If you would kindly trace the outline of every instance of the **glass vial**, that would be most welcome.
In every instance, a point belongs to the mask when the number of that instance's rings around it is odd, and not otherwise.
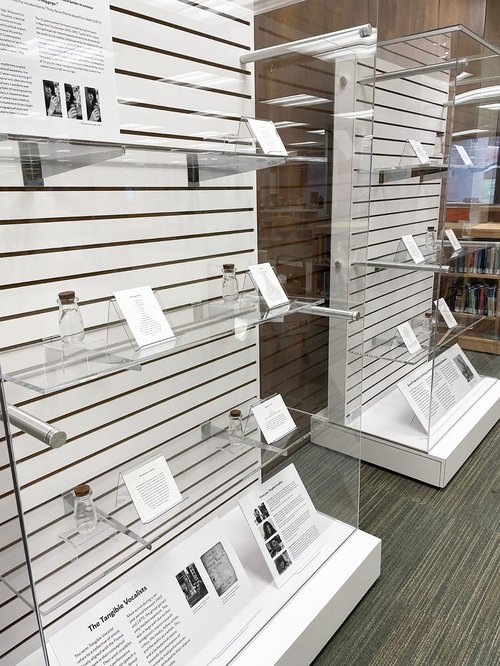
[[[232,409],[229,414],[229,444],[238,446],[244,443],[244,437],[242,419],[241,411],[238,409]]]
[[[239,289],[235,269],[235,265],[231,263],[223,264],[223,274],[222,293],[222,297],[225,302],[233,302],[238,300],[239,296]]]
[[[435,228],[434,226],[428,226],[427,229],[424,244],[424,252],[427,259],[435,260],[436,258],[437,240]]]
[[[464,239],[471,239],[472,237],[472,225],[470,219],[466,219],[462,221],[461,237]]]
[[[86,484],[83,484],[75,487],[74,492],[75,497],[74,506],[74,516],[76,529],[81,534],[85,534],[94,530],[97,524],[97,516],[94,504],[91,497],[92,493],[90,486]]]
[[[60,337],[64,343],[77,343],[83,341],[85,335],[82,317],[78,303],[78,299],[75,295],[75,291],[65,291],[58,294],[59,314],[59,325]]]
[[[424,315],[422,323],[422,329],[424,334],[431,334],[433,330],[435,322],[435,317],[431,311],[426,311]]]
[[[442,158],[444,153],[444,132],[437,132],[436,135],[436,139],[434,149],[434,157],[438,158]]]

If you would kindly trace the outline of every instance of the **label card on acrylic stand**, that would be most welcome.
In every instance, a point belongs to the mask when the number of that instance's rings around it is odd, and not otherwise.
[[[422,348],[409,322],[405,322],[396,327],[409,353],[413,354],[423,349]]]
[[[262,151],[266,155],[278,155],[287,156],[288,153],[277,131],[273,121],[269,120],[260,120],[253,118],[244,118],[245,121],[252,135],[257,141]]]
[[[270,263],[265,263],[249,266],[249,270],[252,280],[265,302],[268,308],[271,308],[289,303],[290,302],[277,277]]]
[[[267,565],[279,587],[313,558],[325,541],[318,524],[318,514],[294,465],[291,464],[243,497],[239,503],[245,517]]]
[[[144,286],[115,292],[114,297],[137,343],[140,348],[148,345],[157,343],[175,337],[158,301],[150,286]]]
[[[434,301],[435,305],[445,321],[445,322],[450,329],[458,326],[458,323],[453,315],[450,310],[448,305],[444,299],[445,298],[441,298],[437,301]]]
[[[296,425],[288,409],[285,404],[281,395],[276,395],[251,408],[259,428],[267,443],[271,444],[295,429]]]
[[[422,253],[412,235],[403,235],[402,240],[408,252],[415,263],[418,264],[425,262],[425,258]]]
[[[462,246],[458,240],[454,231],[450,229],[445,229],[445,234],[447,237],[452,247],[455,251],[459,251],[462,250]]]
[[[122,472],[121,476],[125,484],[142,523],[147,523],[153,520],[177,504],[183,499],[164,456],[159,456],[134,469]]]
[[[420,141],[413,140],[408,138],[408,143],[411,147],[417,158],[422,165],[428,163],[430,158],[423,147]]]

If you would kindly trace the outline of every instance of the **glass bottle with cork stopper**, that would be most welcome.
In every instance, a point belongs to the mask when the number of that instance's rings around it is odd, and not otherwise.
[[[65,343],[72,344],[78,343],[84,340],[85,334],[83,322],[77,298],[74,291],[69,290],[58,293],[59,315],[59,328],[61,340]]]
[[[230,445],[238,446],[244,444],[244,438],[241,409],[232,409],[229,413],[229,441]]]
[[[80,484],[74,488],[74,513],[75,527],[80,534],[86,534],[94,530],[97,524],[97,513],[91,496],[92,492],[90,486],[87,484]]]
[[[222,297],[225,302],[236,302],[239,298],[239,289],[235,269],[235,265],[232,263],[225,263],[223,266],[223,270]]]

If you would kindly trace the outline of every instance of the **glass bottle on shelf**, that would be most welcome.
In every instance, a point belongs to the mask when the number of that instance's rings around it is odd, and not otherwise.
[[[59,314],[59,328],[61,340],[65,343],[78,343],[84,340],[85,334],[83,322],[77,298],[74,291],[63,291],[58,294]]]
[[[229,444],[238,446],[244,443],[244,437],[242,419],[241,410],[237,409],[232,409],[229,413]]]
[[[74,499],[74,513],[75,527],[80,534],[86,534],[94,530],[97,524],[97,513],[91,496],[92,492],[89,485],[85,484],[82,484],[74,488],[75,501]]]
[[[437,260],[436,259],[437,252],[437,240],[435,228],[434,226],[428,226],[427,229],[424,244],[424,252],[426,259],[433,261]]]
[[[444,152],[444,132],[438,132],[440,131],[436,132],[436,139],[434,147],[434,157],[437,158],[443,158]]]
[[[461,235],[462,239],[471,239],[472,237],[472,225],[470,219],[465,219],[462,223]]]
[[[222,297],[225,302],[233,302],[239,300],[239,289],[235,269],[235,265],[231,263],[223,264],[223,274],[222,293]]]
[[[423,333],[427,334],[431,334],[433,330],[435,322],[435,314],[434,317],[432,311],[426,311],[424,315],[422,322]]]

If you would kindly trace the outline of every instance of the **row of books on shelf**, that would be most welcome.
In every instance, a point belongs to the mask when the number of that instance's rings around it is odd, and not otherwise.
[[[453,282],[446,290],[444,296],[451,310],[455,312],[488,316],[500,316],[500,308],[498,308],[497,285],[493,285],[481,283],[473,284],[464,284],[457,282]]]
[[[458,272],[484,274],[500,275],[500,247],[495,246],[480,250],[457,258],[451,271]]]

